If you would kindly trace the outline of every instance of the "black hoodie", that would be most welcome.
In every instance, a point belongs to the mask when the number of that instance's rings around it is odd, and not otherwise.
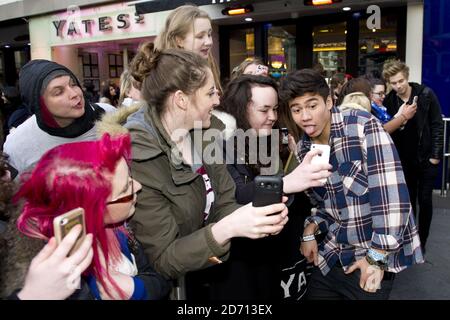
[[[40,102],[42,85],[45,78],[51,73],[57,70],[61,70],[70,75],[80,88],[82,88],[77,78],[70,70],[63,66],[52,61],[37,59],[29,62],[21,69],[19,77],[19,83],[22,99],[25,104],[31,113],[35,114],[39,128],[51,135],[68,138],[74,138],[79,136],[90,130],[94,125],[95,121],[99,119],[104,112],[102,108],[94,104],[90,104],[85,97],[85,113],[68,126],[63,128],[56,128],[48,126],[43,120],[43,116],[41,112]]]
[[[392,134],[392,138],[399,152],[403,165],[405,162],[418,164],[431,158],[438,159],[442,159],[443,145],[443,131],[444,127],[441,112],[441,108],[437,97],[431,89],[423,85],[411,82],[412,91],[410,99],[407,103],[411,104],[414,96],[418,96],[417,111],[415,115],[406,125],[404,130],[398,130]],[[393,115],[397,113],[402,103],[399,99],[396,92],[393,89],[386,97],[383,102],[389,114]],[[408,134],[408,129],[413,129],[415,138]]]

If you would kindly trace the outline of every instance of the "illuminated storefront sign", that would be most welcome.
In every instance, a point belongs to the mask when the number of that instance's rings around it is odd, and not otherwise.
[[[118,29],[128,29],[132,23],[137,24],[144,24],[144,16],[136,13],[131,18],[129,13],[120,13],[114,17],[106,16],[98,17],[98,19],[83,19],[78,21],[74,20],[69,22],[65,19],[52,21],[56,32],[56,36],[59,37],[81,35],[82,33],[91,34],[94,32],[93,28],[97,27],[97,30],[102,32],[109,31],[113,31],[114,25]]]
[[[134,7],[123,4],[114,5],[99,7],[84,9],[81,10],[78,6],[69,6],[65,12],[55,15],[51,20],[52,36],[61,39],[77,39],[86,37],[101,37],[107,35],[128,33],[142,30],[145,26],[145,20],[144,15],[137,13]]]

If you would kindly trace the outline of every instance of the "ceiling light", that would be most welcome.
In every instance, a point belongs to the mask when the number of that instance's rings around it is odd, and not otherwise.
[[[278,69],[282,67],[283,65],[284,64],[280,61],[272,61],[271,64],[272,67],[276,69]]]
[[[245,21],[250,22],[254,21],[253,20],[253,18],[249,17],[245,18]]]
[[[327,5],[336,3],[341,2],[343,1],[341,0],[304,0],[304,5],[307,6],[314,6]]]
[[[345,7],[344,6],[343,11],[351,11],[351,7]]]
[[[245,6],[240,6],[228,7],[222,10],[222,14],[225,15],[233,16],[236,15],[240,15],[248,13],[253,11],[254,9],[252,5],[247,5]]]

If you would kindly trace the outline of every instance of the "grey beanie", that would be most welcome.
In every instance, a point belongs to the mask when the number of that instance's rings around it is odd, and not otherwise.
[[[65,70],[61,69],[57,69],[49,73],[43,80],[40,92],[41,97],[43,95],[45,90],[50,82],[54,79],[58,77],[64,76],[68,76],[72,77],[72,75]]]

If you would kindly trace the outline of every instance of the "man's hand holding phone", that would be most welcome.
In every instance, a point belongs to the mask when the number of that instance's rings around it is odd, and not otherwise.
[[[414,96],[413,100],[411,104],[406,104],[403,109],[401,114],[406,118],[406,121],[411,120],[409,119],[413,118],[417,111],[417,108],[418,96]]]
[[[414,117],[417,111],[417,105],[418,97],[416,96],[415,95],[411,104],[404,103],[399,109],[398,112],[394,115],[394,119],[400,116],[404,119],[404,125],[409,120]]]
[[[328,163],[329,151],[321,158],[323,160],[313,160],[315,156],[321,155],[324,151],[319,148],[315,148],[308,152],[305,156],[301,164],[294,170],[283,178],[284,184],[284,192],[288,194],[292,193],[301,192],[309,188],[323,186],[329,176],[331,176],[331,172],[332,166]]]
[[[322,152],[312,157],[311,164],[325,164],[325,165],[329,164],[330,151],[330,147],[329,145],[317,144],[312,144],[311,146],[311,150],[319,150]],[[323,184],[325,184],[327,179],[325,178],[318,180]]]

